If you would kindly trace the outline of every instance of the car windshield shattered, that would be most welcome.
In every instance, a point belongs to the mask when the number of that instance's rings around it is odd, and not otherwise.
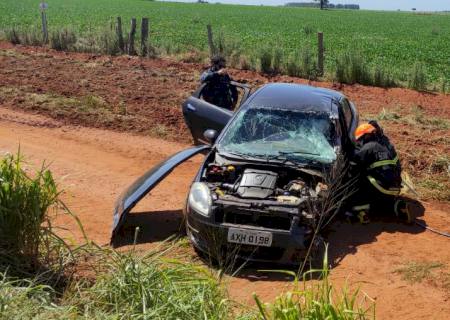
[[[336,159],[335,147],[337,143],[335,126],[327,113],[307,112],[299,110],[263,108],[251,108],[239,113],[224,135],[218,143],[218,153],[227,153],[233,155],[250,157],[276,161],[317,162],[328,164]]]

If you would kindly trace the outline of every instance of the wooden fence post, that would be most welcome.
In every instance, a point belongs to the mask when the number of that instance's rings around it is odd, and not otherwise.
[[[141,29],[141,54],[142,56],[146,56],[148,52],[148,45],[149,25],[149,19],[147,18],[142,18]]]
[[[116,32],[118,40],[118,44],[121,51],[124,52],[125,50],[123,34],[122,28],[122,24],[121,17],[117,17],[116,30]]]
[[[323,36],[323,32],[318,32],[318,67],[319,75],[322,76],[324,75],[324,49]]]
[[[43,43],[46,44],[47,44],[49,39],[48,34],[47,20],[46,16],[45,9],[43,6],[41,9],[42,31],[43,33]]]
[[[207,27],[208,43],[210,51],[210,57],[213,57],[216,53],[216,52],[213,40],[213,34],[211,25],[208,24]]]
[[[135,53],[134,43],[134,39],[136,31],[136,18],[132,18],[131,20],[131,24],[129,36],[128,49],[128,54],[130,55],[134,55]]]

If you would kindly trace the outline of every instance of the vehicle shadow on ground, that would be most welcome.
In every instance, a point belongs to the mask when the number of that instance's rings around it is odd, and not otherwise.
[[[335,221],[329,228],[325,236],[326,241],[329,245],[328,250],[328,260],[331,268],[337,267],[346,256],[357,252],[358,246],[374,242],[381,233],[403,233],[418,234],[426,230],[418,225],[401,223],[394,217],[373,214],[369,224],[351,223],[343,219]],[[122,227],[113,244],[115,248],[134,244],[135,230],[139,227],[136,244],[140,244],[164,241],[171,237],[185,234],[182,210],[170,210],[166,211],[140,212],[131,213],[127,218],[126,224]],[[259,264],[236,261],[227,273],[236,277],[244,278],[250,281],[292,281],[294,277],[282,272],[287,271],[298,272],[298,266],[282,266],[269,263]],[[410,205],[414,216],[420,219],[424,214],[425,209],[420,202],[411,200]],[[207,264],[212,263],[203,256],[202,260]],[[312,277],[308,276],[307,278],[317,278],[318,274]],[[269,272],[260,270],[271,270]]]
[[[413,223],[409,224],[399,222],[395,216],[375,213],[371,215],[369,224],[363,225],[359,223],[351,223],[341,220],[336,221],[331,227],[326,239],[329,244],[329,260],[332,268],[338,266],[342,260],[346,256],[357,252],[358,246],[374,242],[381,233],[401,233],[418,234],[424,232],[425,229]],[[419,201],[409,199],[408,201],[410,210],[413,216],[419,220],[424,215],[425,209]]]
[[[135,240],[136,228],[139,227],[139,229],[136,240],[136,244],[140,244],[164,241],[175,236],[184,234],[183,219],[182,210],[168,210],[166,211],[138,212],[133,212],[128,215],[125,223],[117,235],[114,240],[113,246],[118,247],[130,245],[134,244]]]
[[[379,235],[386,232],[391,233],[401,233],[418,234],[424,232],[425,229],[415,224],[408,224],[399,222],[395,217],[378,215],[374,214],[369,224],[351,223],[343,219],[336,220],[324,235],[325,240],[328,244],[328,261],[331,268],[337,267],[347,255],[356,253],[359,246],[371,243],[375,241]],[[237,277],[245,278],[250,281],[292,281],[294,277],[282,273],[272,272],[261,272],[260,270],[282,271],[283,270],[298,272],[298,267],[292,266],[266,265],[259,265],[249,264],[248,267],[244,268],[238,273]],[[413,200],[409,200],[410,208],[413,212],[413,216],[419,219],[424,215],[425,209],[420,202]],[[305,277],[308,279],[320,277],[320,272],[314,275]]]

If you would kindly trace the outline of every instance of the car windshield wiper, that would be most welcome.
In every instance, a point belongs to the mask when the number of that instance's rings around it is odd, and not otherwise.
[[[236,152],[223,151],[219,151],[218,149],[220,155],[222,155],[226,157],[230,155],[234,157],[235,157],[246,160],[250,160],[255,159],[250,155],[248,155]]]
[[[291,151],[279,151],[278,155],[293,155],[298,154],[311,155],[320,156],[320,154],[311,152],[304,150],[295,150]]]
[[[291,162],[297,165],[306,165],[306,164],[319,166],[320,162],[314,159],[311,159],[303,157],[300,159],[292,156],[297,155],[307,155],[320,156],[320,154],[315,153],[306,151],[304,150],[296,150],[287,152],[279,151],[277,155],[272,155],[266,156],[266,159],[269,163],[269,161],[274,161],[274,160],[282,162],[282,163]]]

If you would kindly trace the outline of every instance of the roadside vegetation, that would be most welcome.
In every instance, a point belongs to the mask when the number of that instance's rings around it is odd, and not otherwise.
[[[374,316],[374,303],[358,290],[351,292],[346,289],[338,293],[329,281],[328,261],[324,255],[323,270],[312,270],[304,274],[303,290],[295,273],[288,273],[294,276],[293,290],[280,295],[273,303],[264,303],[255,295],[256,308],[242,306],[228,299],[224,285],[220,281],[222,273],[214,271],[198,264],[167,258],[175,243],[168,241],[160,247],[146,254],[139,253],[133,248],[126,252],[118,252],[109,248],[102,248],[87,240],[80,246],[69,245],[57,235],[58,229],[51,223],[56,214],[68,214],[77,219],[59,199],[60,192],[51,173],[44,164],[40,170],[32,171],[20,152],[16,155],[5,155],[1,161],[0,170],[0,319],[207,319],[296,319],[300,317],[311,319],[320,319],[331,316],[335,319],[366,319]],[[313,272],[321,274],[322,278],[311,285],[306,276]]]
[[[317,66],[317,31],[323,31],[325,41],[325,79],[346,83],[358,83],[386,87],[408,87],[416,90],[449,91],[450,73],[448,62],[450,49],[450,21],[448,14],[431,14],[423,15],[401,12],[380,12],[341,10],[321,10],[302,8],[175,3],[129,0],[100,0],[93,2],[85,0],[66,2],[48,0],[49,7],[47,11],[50,33],[50,47],[59,50],[68,50],[116,55],[121,53],[112,17],[122,16],[123,36],[126,42],[129,31],[129,23],[131,16],[138,19],[137,37],[139,33],[139,19],[144,16],[150,19],[149,51],[144,55],[151,57],[170,55],[188,62],[206,62],[208,54],[206,24],[212,24],[217,49],[225,54],[233,67],[260,71],[271,74],[281,73],[313,80],[319,77]],[[15,44],[41,45],[42,41],[39,12],[36,3],[32,0],[17,1],[7,0],[0,4],[1,19],[0,26],[5,38]]]

